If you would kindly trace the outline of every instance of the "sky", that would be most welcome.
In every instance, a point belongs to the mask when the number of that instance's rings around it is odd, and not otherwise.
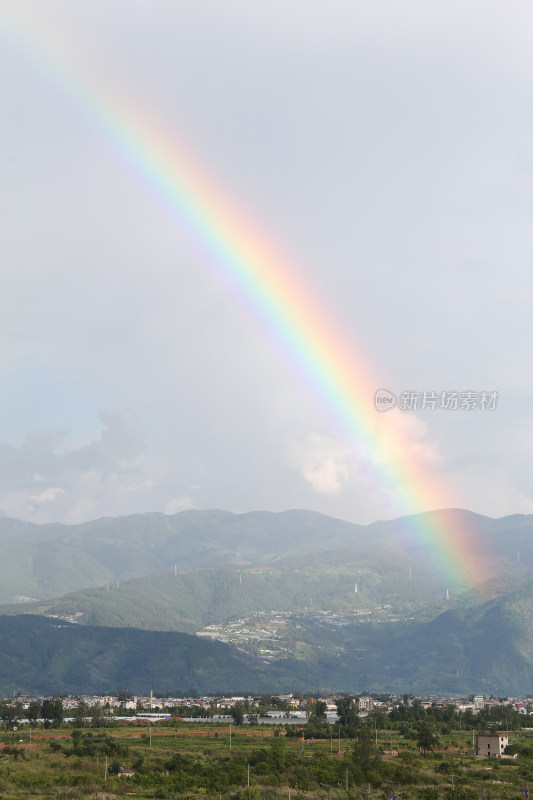
[[[0,270],[0,513],[30,521],[76,523],[103,516],[216,507],[236,512],[306,508],[361,523],[452,505],[492,516],[533,512],[533,381],[526,350],[532,334],[533,84],[533,8],[529,2],[302,0],[76,0],[0,0]],[[209,227],[226,225],[217,209],[233,209],[274,253],[265,265],[296,281],[283,319],[308,350],[307,363],[261,304],[259,281],[255,293],[208,240]],[[141,144],[175,176],[174,158],[203,177],[219,199],[198,231],[187,217],[187,201],[178,205],[141,165]],[[357,388],[341,409],[331,394],[328,370],[337,347],[320,345],[330,332],[345,354],[344,371]],[[374,391],[392,392],[396,406],[387,412],[376,409]],[[439,407],[452,393],[458,392],[458,409]],[[307,309],[308,329],[299,329],[299,308]],[[322,360],[322,376],[313,375],[313,360]],[[467,391],[476,407],[465,408]]]

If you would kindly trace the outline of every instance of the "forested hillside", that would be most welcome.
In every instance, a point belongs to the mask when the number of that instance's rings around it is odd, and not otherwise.
[[[188,511],[170,516],[154,513],[102,519],[80,525],[36,525],[0,517],[0,602],[11,603],[24,598],[42,599],[56,597],[85,588],[110,585],[157,573],[215,567],[283,566],[293,568],[345,563],[356,564],[378,574],[397,571],[426,583],[432,582],[438,590],[460,588],[458,575],[446,574],[430,542],[437,525],[441,536],[456,529],[476,543],[475,564],[463,566],[466,572],[482,566],[488,574],[508,573],[512,569],[520,571],[533,569],[533,517],[519,515],[496,520],[461,510],[446,510],[362,526],[307,511],[290,511],[281,513],[253,512],[238,515],[223,511]]]

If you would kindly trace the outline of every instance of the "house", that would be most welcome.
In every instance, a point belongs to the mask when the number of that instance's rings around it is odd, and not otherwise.
[[[370,712],[374,707],[374,703],[372,698],[368,696],[360,696],[357,702],[359,712],[360,711],[365,711]]]
[[[508,743],[508,736],[501,735],[497,734],[491,735],[477,734],[476,739],[476,755],[483,757],[493,757],[500,758],[504,755],[504,751]]]

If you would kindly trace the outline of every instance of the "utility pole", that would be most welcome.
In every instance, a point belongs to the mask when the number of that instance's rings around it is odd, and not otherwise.
[[[328,789],[328,800],[331,800],[331,786],[327,784],[321,783],[319,784],[322,786]]]
[[[247,783],[248,789],[250,786],[250,766],[248,762],[247,769]]]
[[[232,750],[232,724],[230,721],[229,731],[229,735],[230,751]]]
[[[481,800],[484,800],[484,788],[483,784],[477,783],[478,782],[473,782],[475,786],[477,786],[481,788]]]
[[[105,772],[104,779],[105,783],[107,781],[108,765],[108,757],[106,754],[105,759]]]

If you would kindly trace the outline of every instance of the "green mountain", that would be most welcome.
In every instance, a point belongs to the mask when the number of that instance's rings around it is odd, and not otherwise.
[[[76,526],[50,525],[36,525],[0,517],[0,602],[9,603],[22,596],[39,599],[59,596],[83,588],[125,581],[165,570],[170,571],[176,565],[179,570],[234,564],[238,566],[270,562],[287,555],[325,549],[325,543],[344,545],[348,542],[357,543],[362,527],[306,511],[275,514],[264,512],[237,515],[222,511],[187,511],[171,516],[156,513],[102,519]]]
[[[308,645],[307,670],[297,673],[303,678],[313,676],[337,688],[345,687],[349,678],[354,691],[382,691],[456,695],[481,692],[503,695],[524,695],[533,693],[533,580],[523,580],[513,589],[514,577],[507,581],[506,594],[498,593],[506,582],[498,581],[491,592],[482,591],[476,599],[474,592],[428,621],[412,621],[378,625],[355,623],[338,628],[316,619],[297,618],[298,636]]]
[[[428,583],[433,581],[439,592],[445,587],[442,566],[433,547],[426,544],[434,538],[458,531],[476,542],[478,551],[467,571],[481,567],[494,574],[533,569],[533,516],[518,515],[495,520],[465,511],[451,509],[362,526],[307,511],[290,511],[281,513],[255,512],[238,515],[223,511],[187,511],[171,516],[160,514],[141,514],[125,517],[101,519],[79,525],[36,525],[0,517],[0,603],[11,603],[23,597],[41,599],[57,597],[85,588],[121,582],[166,571],[221,567],[277,566],[298,569],[302,566],[319,566],[339,558],[379,574],[400,570]],[[447,584],[451,591],[459,586],[453,575],[448,577]]]
[[[348,562],[338,556],[320,568],[316,566],[293,569],[268,567],[241,569],[206,569],[154,575],[105,588],[85,589],[58,599],[0,607],[0,613],[11,614],[29,613],[50,616],[73,617],[81,624],[139,628],[155,630],[173,630],[194,633],[205,626],[264,611],[300,612],[305,610],[350,612],[371,607],[378,603],[389,603],[396,613],[410,613],[421,605],[444,599],[444,590],[422,576],[411,581],[406,570],[398,567],[375,572],[363,561]]]
[[[507,695],[533,694],[533,580],[506,594],[460,600],[431,620],[376,624],[359,622],[334,626],[324,615],[296,614],[289,619],[286,635],[304,646],[301,657],[282,658],[267,663],[229,646],[180,633],[77,625],[30,615],[0,617],[0,693],[69,693],[108,692],[123,687],[142,694],[148,691],[186,693],[310,691],[323,690],[353,692],[380,691],[462,695],[479,692]]]
[[[287,691],[291,687],[303,685],[289,671],[285,665],[268,665],[225,644],[207,641],[185,634],[84,626],[26,616],[0,617],[0,694],[5,696],[16,692],[41,695],[94,693],[101,694],[126,688],[135,693],[144,694],[153,689],[159,693],[173,692],[186,694]]]
[[[33,525],[0,517],[0,597],[5,615],[4,619],[7,647],[0,656],[4,686],[15,679],[27,686],[40,679],[43,691],[93,691],[98,686],[144,686],[144,680],[160,691],[195,684],[198,691],[276,691],[283,687],[353,691],[378,690],[453,693],[488,691],[503,693],[532,693],[533,516],[516,515],[495,520],[456,508],[361,526],[306,511],[278,513],[256,512],[238,515],[222,511],[191,511],[169,516],[154,514],[99,520],[79,526]],[[438,529],[440,536],[461,534],[476,543],[470,562],[461,565],[463,571],[492,573],[493,578],[464,593],[455,576],[446,574],[431,545]],[[223,635],[253,652],[271,653],[268,665],[234,649],[218,651],[242,660],[238,663],[197,648],[222,644],[188,636],[177,644],[173,632],[192,633],[217,623],[228,626]],[[263,613],[247,642],[233,635],[237,620]],[[23,638],[23,633],[34,624],[35,653]],[[59,617],[74,616],[80,625],[65,625]],[[185,678],[180,652],[190,668],[191,680]],[[38,615],[57,616],[56,620],[38,620]],[[286,615],[273,623],[276,611]],[[69,656],[69,641],[76,645]]]

